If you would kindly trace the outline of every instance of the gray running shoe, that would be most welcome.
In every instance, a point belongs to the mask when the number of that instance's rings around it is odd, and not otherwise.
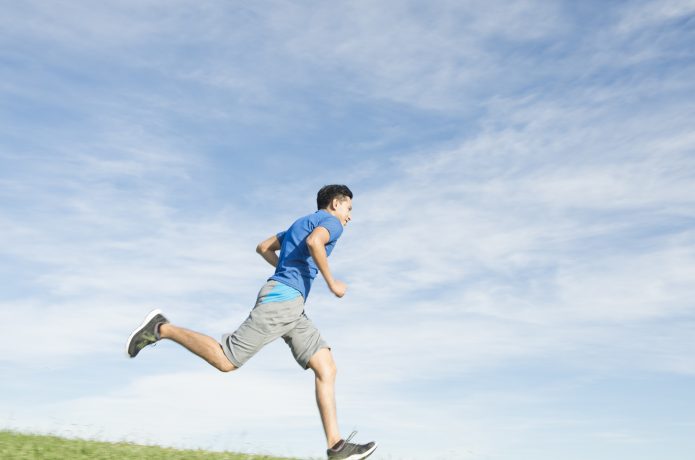
[[[361,445],[352,443],[349,442],[357,432],[353,431],[350,436],[339,444],[337,448],[331,448],[327,450],[327,456],[329,460],[357,460],[364,459],[371,455],[377,449],[377,444],[373,442]]]
[[[131,334],[126,344],[126,350],[129,357],[134,358],[143,348],[160,340],[159,329],[159,325],[169,322],[159,309],[155,309],[148,314],[143,321]]]

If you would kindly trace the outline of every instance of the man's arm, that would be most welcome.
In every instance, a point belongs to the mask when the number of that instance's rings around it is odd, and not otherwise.
[[[269,263],[274,267],[276,267],[278,263],[279,259],[276,251],[281,250],[281,245],[280,241],[276,235],[273,235],[265,240],[258,244],[256,251],[259,254]]]
[[[326,244],[330,241],[330,233],[325,227],[319,226],[314,229],[311,234],[307,237],[306,242],[308,249],[318,268],[326,281],[330,290],[338,297],[343,297],[345,293],[347,286],[342,282],[334,279],[329,268],[327,254],[325,248]]]

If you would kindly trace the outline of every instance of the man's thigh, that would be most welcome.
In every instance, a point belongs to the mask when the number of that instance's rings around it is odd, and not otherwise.
[[[298,364],[304,369],[308,369],[310,359],[316,353],[323,348],[330,348],[321,335],[319,331],[310,319],[303,313],[292,329],[282,336],[290,348],[293,355]]]
[[[256,305],[247,318],[234,333],[222,335],[222,347],[226,356],[236,367],[240,367],[266,345],[287,333],[301,318],[303,310],[303,299],[300,297],[286,301],[265,302],[266,294],[272,290],[274,281],[265,285],[259,293]]]

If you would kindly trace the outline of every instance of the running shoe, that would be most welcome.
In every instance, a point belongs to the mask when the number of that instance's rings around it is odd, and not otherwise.
[[[364,444],[355,444],[349,442],[357,432],[353,431],[349,437],[345,440],[341,440],[337,447],[328,449],[327,452],[327,456],[329,460],[358,460],[367,458],[374,452],[377,447],[377,443],[371,442]]]
[[[155,309],[148,314],[143,321],[131,334],[126,344],[126,350],[129,357],[133,358],[145,347],[155,343],[160,340],[159,329],[159,325],[169,322],[159,309]]]

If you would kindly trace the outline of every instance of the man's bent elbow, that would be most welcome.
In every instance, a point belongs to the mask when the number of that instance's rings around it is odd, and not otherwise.
[[[325,247],[325,243],[322,240],[318,235],[311,233],[306,239],[306,243],[308,248],[312,249],[316,249],[320,247]]]
[[[315,254],[314,253],[321,245],[320,241],[316,238],[312,238],[311,236],[307,238],[306,243],[308,249],[311,255]]]

